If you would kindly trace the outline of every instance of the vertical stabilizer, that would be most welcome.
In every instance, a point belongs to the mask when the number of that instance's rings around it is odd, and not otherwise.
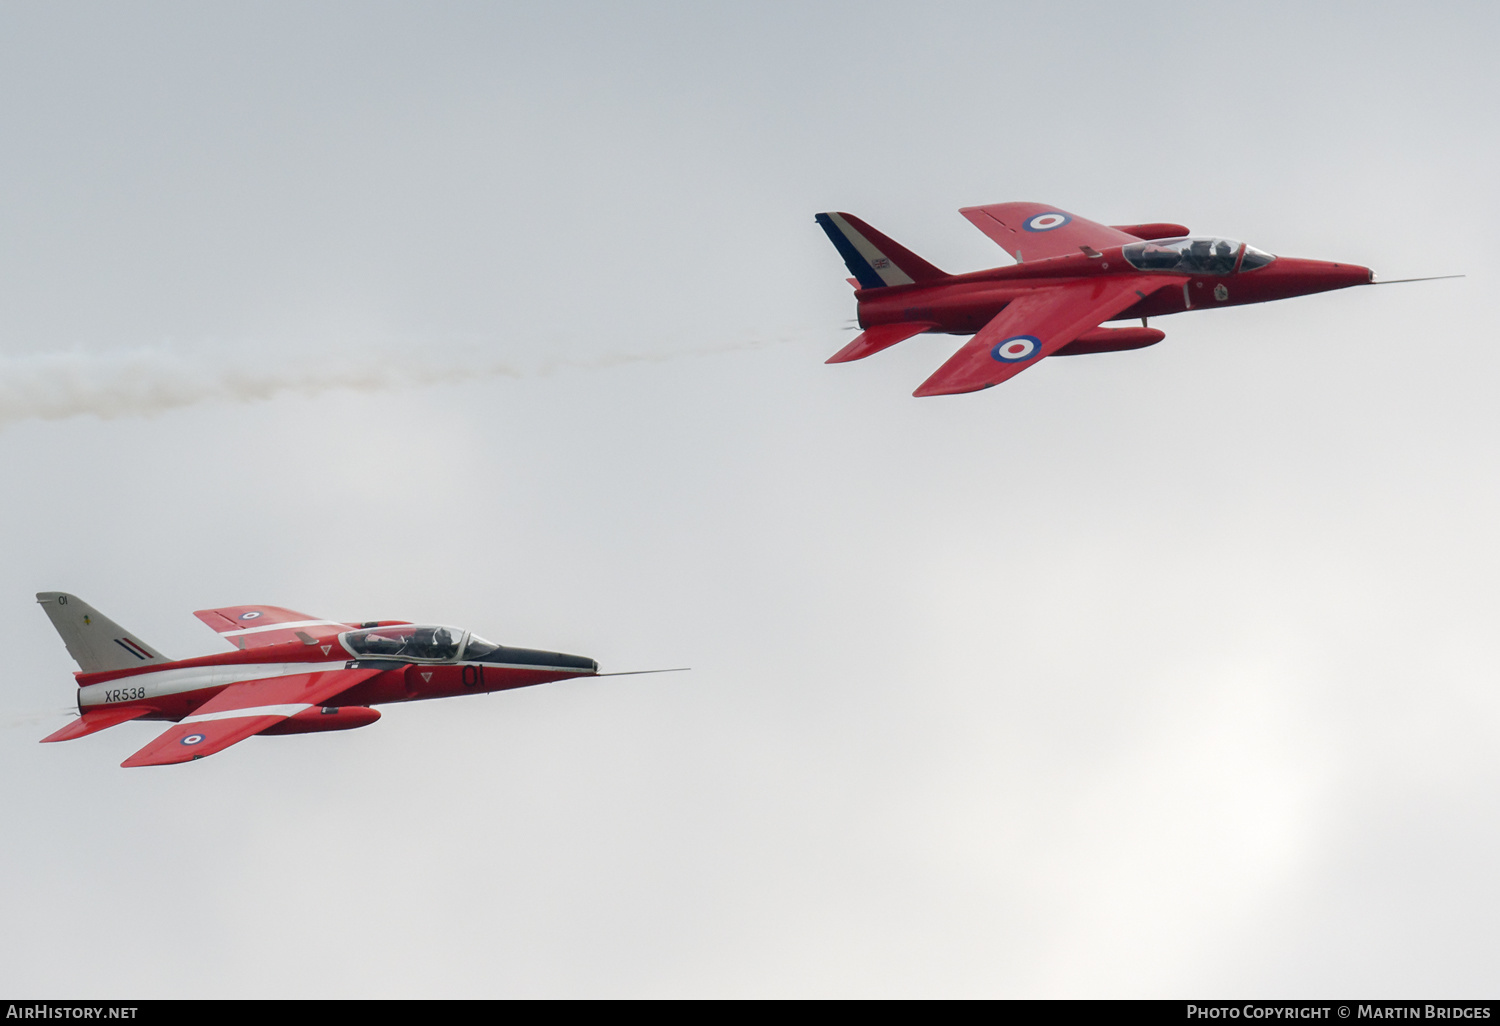
[[[839,212],[818,213],[815,218],[837,249],[861,288],[866,289],[943,280],[950,276],[854,216]]]
[[[168,658],[75,596],[59,592],[37,593],[37,600],[64,641],[68,651],[86,674],[133,668],[145,665],[168,662]]]

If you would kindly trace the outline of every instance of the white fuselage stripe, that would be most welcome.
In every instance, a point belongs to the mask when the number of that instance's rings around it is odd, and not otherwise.
[[[317,620],[285,622],[220,632],[222,637],[233,637],[282,630],[291,630],[308,627],[325,626],[334,626],[345,630],[349,629],[347,624],[333,621]]]
[[[182,667],[143,672],[84,687],[79,690],[80,708],[130,701],[138,701],[208,689],[249,681],[343,669],[347,661],[341,658],[333,661],[248,664],[228,664]],[[109,697],[109,692],[132,692],[115,698]]]
[[[306,704],[286,704],[225,710],[202,714],[190,715],[178,721],[183,724],[229,719],[270,716],[289,718],[313,706]]]

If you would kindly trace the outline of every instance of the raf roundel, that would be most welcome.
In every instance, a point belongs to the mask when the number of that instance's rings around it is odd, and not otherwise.
[[[1040,341],[1037,337],[1028,335],[1021,335],[1006,339],[998,344],[992,349],[991,354],[995,360],[1005,362],[1020,362],[1032,358],[1040,348]]]
[[[188,746],[197,745],[205,740],[205,735],[198,733],[183,736],[180,743]]]
[[[253,611],[253,610],[241,614],[238,618],[242,620],[250,620],[258,618],[263,614],[259,611]]]
[[[1037,214],[1025,221],[1024,228],[1031,232],[1046,232],[1063,226],[1071,222],[1071,216],[1056,211]]]

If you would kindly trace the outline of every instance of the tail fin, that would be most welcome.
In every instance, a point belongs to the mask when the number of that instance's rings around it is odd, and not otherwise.
[[[124,669],[170,661],[168,658],[75,596],[59,592],[37,593],[37,599],[62,638],[69,652],[85,674]]]
[[[947,279],[947,274],[850,214],[830,212],[817,214],[816,219],[836,248],[861,288],[867,289]]]

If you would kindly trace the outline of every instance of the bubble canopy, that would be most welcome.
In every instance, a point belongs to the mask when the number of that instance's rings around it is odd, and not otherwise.
[[[1122,252],[1127,262],[1137,269],[1188,274],[1225,276],[1233,273],[1251,271],[1269,264],[1276,257],[1232,239],[1209,237],[1184,237],[1143,242],[1124,245]]]
[[[340,637],[344,645],[355,656],[438,661],[455,661],[465,641],[466,632],[457,628],[439,625],[396,625],[345,633]]]
[[[380,659],[433,663],[475,662],[543,669],[563,669],[588,673],[597,672],[597,663],[592,659],[560,653],[509,647],[495,644],[459,628],[443,625],[417,624],[400,624],[346,632],[340,635],[340,641],[348,652],[357,658]]]

